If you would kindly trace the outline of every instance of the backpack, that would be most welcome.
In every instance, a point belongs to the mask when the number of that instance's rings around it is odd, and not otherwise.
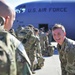
[[[4,31],[0,31],[0,75],[16,75],[15,71],[16,73],[15,69],[16,70],[14,67],[14,64],[13,59],[12,52],[8,47],[8,41],[7,36],[8,32]],[[9,44],[10,44],[10,43],[9,42]]]

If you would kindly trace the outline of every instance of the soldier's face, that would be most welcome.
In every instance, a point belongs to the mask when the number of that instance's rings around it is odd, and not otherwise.
[[[59,28],[54,30],[53,29],[52,33],[54,40],[61,45],[62,45],[63,42],[65,38],[66,34],[63,30],[62,32],[62,29]]]

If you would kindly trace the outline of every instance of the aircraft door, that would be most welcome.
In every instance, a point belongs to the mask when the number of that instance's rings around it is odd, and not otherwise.
[[[40,28],[44,28],[44,32],[47,32],[48,30],[48,24],[39,24],[38,26],[39,30]]]

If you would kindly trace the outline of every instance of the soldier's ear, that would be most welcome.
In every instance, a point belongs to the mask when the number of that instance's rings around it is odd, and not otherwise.
[[[4,26],[6,26],[8,23],[10,18],[11,17],[7,16],[6,15],[5,20]]]
[[[66,36],[66,32],[64,32],[65,37]]]
[[[7,16],[5,18],[5,23],[8,23],[8,21],[10,18],[11,17]]]

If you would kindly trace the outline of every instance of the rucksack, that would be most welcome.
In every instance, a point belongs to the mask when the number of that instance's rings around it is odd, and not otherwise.
[[[0,75],[14,75],[12,74],[16,75],[15,71],[16,73],[15,69],[16,70],[13,65],[14,64],[13,59],[13,58],[12,54],[13,56],[12,52],[8,47],[8,41],[7,37],[8,39],[7,34],[9,33],[5,31],[0,31]],[[10,45],[10,42],[9,43]],[[13,74],[13,72],[14,72],[14,73]]]

